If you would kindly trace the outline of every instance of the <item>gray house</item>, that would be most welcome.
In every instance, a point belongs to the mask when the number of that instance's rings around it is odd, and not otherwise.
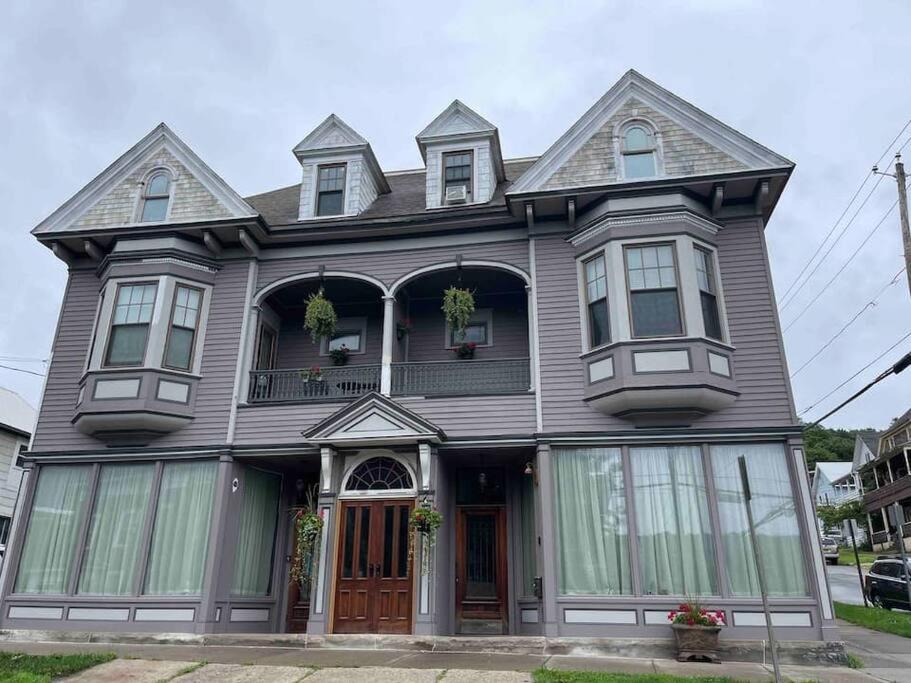
[[[32,406],[16,392],[0,387],[0,562],[4,557],[23,476],[23,471],[20,453],[26,451],[36,421],[36,412]]]
[[[835,629],[772,290],[764,232],[794,164],[631,70],[538,158],[503,159],[498,128],[456,99],[416,137],[424,168],[385,172],[367,140],[333,114],[293,148],[301,183],[243,199],[162,123],[33,230],[70,270],[24,491],[24,508],[2,584],[0,627],[148,631],[670,636],[666,613],[688,594],[726,612],[725,638],[763,638],[765,633],[737,469],[737,456],[746,455],[780,638],[829,639]],[[476,308],[462,337],[449,328],[441,311],[442,292],[452,286],[472,290]],[[313,341],[304,328],[306,301],[321,289],[339,317],[334,335]],[[295,516],[309,505],[320,517],[314,559],[290,581],[298,553]],[[409,517],[417,505],[434,507],[443,517],[434,544],[409,531]],[[332,352],[345,345],[348,364],[333,366]],[[473,343],[473,359],[455,354],[462,340]]]

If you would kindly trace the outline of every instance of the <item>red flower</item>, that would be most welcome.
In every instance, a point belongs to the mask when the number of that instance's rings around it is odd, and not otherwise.
[[[691,625],[695,625],[695,620],[691,617],[687,619],[687,624],[693,626]]]
[[[684,612],[688,611],[689,606],[687,604],[683,603],[678,606],[678,610]]]

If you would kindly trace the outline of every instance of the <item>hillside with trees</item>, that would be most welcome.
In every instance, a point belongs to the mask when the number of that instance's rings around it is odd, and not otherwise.
[[[814,470],[816,462],[837,461],[851,461],[853,457],[855,438],[858,432],[866,431],[870,428],[848,429],[831,429],[818,425],[812,425],[805,428],[803,433],[807,464],[809,471]]]

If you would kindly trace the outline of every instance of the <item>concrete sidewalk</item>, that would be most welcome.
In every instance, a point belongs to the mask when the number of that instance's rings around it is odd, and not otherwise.
[[[860,658],[864,664],[864,671],[885,680],[911,683],[911,639],[868,629],[839,620],[838,626],[848,652]]]
[[[526,683],[532,681],[531,672],[539,668],[689,676],[725,676],[742,681],[768,681],[772,678],[770,666],[756,663],[728,662],[721,665],[682,663],[667,659],[598,657],[487,653],[421,652],[396,650],[303,650],[299,648],[223,646],[145,645],[70,643],[6,642],[0,645],[0,650],[41,654],[87,652],[113,652],[124,658],[92,669],[67,680],[82,683],[154,683],[173,680],[177,683],[206,683],[213,680],[231,683],[295,683],[301,679],[309,683],[362,682],[367,683],[480,682]],[[829,681],[846,683],[883,680],[845,667],[785,666],[782,671],[789,681]]]

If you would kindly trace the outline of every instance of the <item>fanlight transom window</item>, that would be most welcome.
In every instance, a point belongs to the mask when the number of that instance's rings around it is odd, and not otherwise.
[[[414,489],[413,481],[406,467],[400,462],[390,457],[373,457],[361,463],[355,467],[349,476],[345,488],[349,491],[403,490]]]

